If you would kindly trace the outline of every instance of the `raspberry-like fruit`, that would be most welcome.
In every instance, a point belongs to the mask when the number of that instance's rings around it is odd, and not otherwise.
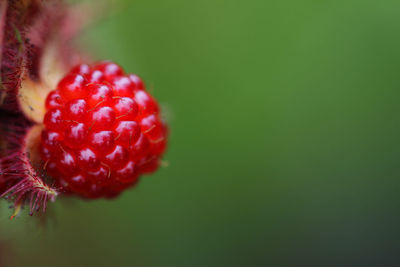
[[[166,148],[167,126],[160,118],[159,107],[157,103],[145,89],[142,80],[136,75],[127,75],[119,65],[111,62],[103,62],[94,66],[84,64],[74,67],[59,83],[57,88],[48,95],[46,102],[46,113],[44,119],[44,127],[41,137],[41,156],[45,164],[47,173],[55,180],[56,184],[67,192],[80,195],[87,198],[114,197],[125,189],[134,185],[141,174],[154,172],[159,166],[160,159]]]

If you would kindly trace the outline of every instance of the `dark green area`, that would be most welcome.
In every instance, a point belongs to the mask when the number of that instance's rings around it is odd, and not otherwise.
[[[400,104],[400,2],[392,0],[335,0],[327,1],[305,0],[209,0],[195,1],[173,0],[125,0],[115,14],[86,31],[82,41],[98,59],[110,59],[119,63],[128,71],[141,75],[163,106],[171,127],[170,147],[165,159],[170,164],[151,176],[143,178],[139,186],[113,201],[58,201],[48,226],[39,227],[33,218],[22,217],[12,222],[7,221],[8,209],[2,213],[2,239],[11,243],[17,266],[343,266],[399,266],[400,184]]]

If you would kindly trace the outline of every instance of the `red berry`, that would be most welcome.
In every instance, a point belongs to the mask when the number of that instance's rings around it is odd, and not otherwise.
[[[129,77],[131,81],[135,84],[135,89],[141,89],[141,90],[145,89],[144,84],[140,77],[134,74],[130,74]]]
[[[115,139],[119,144],[123,145],[127,145],[127,147],[129,147],[133,144],[135,144],[140,134],[140,128],[138,124],[134,121],[120,121],[117,125],[115,129],[115,134],[116,132],[117,136]]]
[[[157,170],[159,166],[159,161],[157,158],[153,157],[154,158],[146,158],[142,160],[138,163],[140,171],[143,173],[151,173]]]
[[[44,124],[48,130],[60,131],[65,126],[61,110],[56,108],[57,109],[50,109],[45,115],[44,120]]]
[[[108,181],[110,177],[110,170],[104,166],[100,166],[96,169],[91,171],[89,171],[86,173],[88,178],[89,178],[92,183],[101,184],[106,184]]]
[[[164,139],[165,137],[163,138],[156,141],[158,142],[153,142],[152,144],[151,151],[150,155],[151,154],[158,156],[162,155],[165,152],[166,148],[166,143]]]
[[[77,163],[76,158],[73,154],[66,151],[64,151],[58,161],[56,163],[58,171],[59,169],[60,174],[63,174],[67,176],[72,176],[76,174],[79,170]]]
[[[87,94],[85,86],[84,86],[86,82],[85,78],[82,75],[78,74],[69,74],[69,75],[62,79],[58,85],[58,89],[60,90],[60,94],[64,99],[68,100],[80,98],[84,98]]]
[[[111,152],[104,157],[104,162],[109,166],[114,169],[117,168],[119,168],[125,164],[129,159],[129,154],[127,150],[123,147],[119,145],[117,145],[112,152]]]
[[[116,115],[116,119],[121,120],[134,120],[138,114],[138,106],[135,101],[131,98],[127,97],[119,97],[114,100],[113,110],[114,109]]]
[[[52,91],[47,97],[45,105],[46,107],[46,109],[57,108],[59,108],[63,106],[62,99],[60,95],[58,90],[54,91]]]
[[[136,160],[138,160],[145,156],[148,152],[150,148],[150,144],[146,136],[142,133],[141,132],[139,138],[137,141],[131,148],[130,153],[131,151],[131,157]]]
[[[44,128],[41,138],[40,154],[46,165],[45,169],[63,191],[76,194],[86,198],[115,197],[127,188],[132,186],[138,181],[141,174],[154,172],[159,166],[160,158],[166,149],[167,127],[160,119],[158,104],[144,88],[142,80],[134,74],[126,75],[120,66],[111,62],[103,62],[92,67],[83,63],[75,67],[61,80],[57,88],[49,94],[46,100],[46,113],[44,119]]]
[[[101,71],[104,75],[106,79],[110,81],[112,79],[117,76],[123,75],[123,69],[118,65],[112,62],[105,61],[95,66],[94,69],[97,70]]]
[[[90,66],[86,64],[81,64],[79,65],[78,65],[71,69],[70,73],[76,74],[80,74],[84,76],[88,75],[89,73],[90,75],[91,70]]]
[[[59,173],[56,163],[51,159],[50,159],[46,162],[45,169],[48,174],[52,176],[55,175],[53,176],[58,176],[59,174]]]
[[[93,130],[109,130],[113,128],[115,121],[115,114],[114,110],[110,107],[108,106],[104,106],[106,107],[99,107],[95,109],[92,113],[90,120],[91,122],[91,127],[89,127]]]
[[[153,114],[143,118],[140,123],[142,131],[147,137],[150,141],[156,143],[163,138],[164,138],[164,130],[161,123],[156,116],[156,115]]]
[[[107,192],[104,187],[96,183],[91,183],[89,186],[89,187],[88,191],[85,191],[85,196],[89,198],[98,198],[103,196],[107,196]]]
[[[150,94],[143,90],[139,90],[135,92],[135,96],[134,98],[137,103],[139,107],[139,111],[141,115],[146,116],[144,115],[154,114],[159,112],[159,108],[157,103],[155,101],[150,95]]]
[[[138,173],[136,165],[133,161],[129,161],[125,166],[120,169],[115,171],[115,176],[117,180],[123,183],[128,183],[132,182],[138,178]]]
[[[50,159],[51,155],[49,148],[45,147],[47,146],[42,145],[41,147],[40,145],[40,151],[39,151],[41,156],[43,160],[48,161]]]
[[[100,164],[100,162],[97,156],[93,150],[89,148],[85,148],[79,151],[78,152],[78,162],[81,168],[85,169],[86,170],[94,170],[98,168]]]
[[[78,192],[85,194],[86,190],[87,192],[88,181],[86,177],[81,174],[77,174],[77,175],[70,177],[67,178],[66,181],[70,190]]]
[[[93,72],[88,75],[87,76],[88,83],[100,83],[105,81],[105,77],[103,73],[104,72],[102,72],[98,70],[94,70]]]
[[[124,76],[120,76],[115,78],[114,78],[111,83],[113,87],[114,92],[114,96],[124,97],[128,97],[132,98],[134,94],[135,85],[128,77]]]
[[[41,138],[42,142],[42,147],[44,147],[50,150],[57,150],[58,152],[63,136],[59,133],[45,130],[43,131],[42,132]]]
[[[70,101],[66,104],[64,114],[65,112],[65,116],[64,116],[66,120],[71,120],[80,122],[84,122],[86,119],[86,115],[88,111],[88,106],[86,101],[82,99],[75,99]]]
[[[88,103],[91,108],[101,106],[110,106],[112,102],[113,93],[111,88],[109,86],[100,84],[89,84],[88,87],[88,92],[89,94],[87,98],[88,99]]]
[[[89,138],[89,143],[91,147],[95,149],[97,153],[102,154],[106,154],[110,152],[114,149],[115,143],[114,131],[100,131],[98,132],[93,132]]]
[[[68,124],[65,131],[64,136],[64,144],[68,147],[74,149],[80,148],[85,141],[87,133],[87,128],[85,124],[83,123],[76,123],[74,124]]]

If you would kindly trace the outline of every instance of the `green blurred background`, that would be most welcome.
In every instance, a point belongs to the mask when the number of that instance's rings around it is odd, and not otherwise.
[[[170,146],[165,159],[170,165],[143,179],[139,186],[113,201],[98,201],[62,200],[54,204],[46,226],[27,216],[9,222],[9,210],[2,208],[0,240],[7,245],[13,266],[322,266],[399,266],[400,180],[399,100],[400,78],[400,1],[388,0],[204,0],[200,1],[170,0],[120,0],[118,11],[86,32],[81,40],[100,59],[110,59],[119,63],[128,71],[141,75],[163,106],[171,128]]]

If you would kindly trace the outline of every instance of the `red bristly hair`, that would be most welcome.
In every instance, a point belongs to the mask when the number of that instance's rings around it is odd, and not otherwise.
[[[43,180],[45,176],[44,166],[34,166],[38,164],[33,162],[31,153],[36,153],[35,149],[30,147],[29,140],[31,136],[37,134],[33,131],[41,132],[34,128],[39,126],[31,127],[31,123],[21,116],[8,114],[5,117],[4,112],[0,117],[0,133],[3,138],[1,142],[0,165],[0,188],[1,196],[6,198],[13,202],[14,213],[11,218],[18,214],[22,206],[29,203],[30,211],[30,215],[42,208],[44,212],[48,200],[54,201],[58,194],[58,190],[46,184]]]

